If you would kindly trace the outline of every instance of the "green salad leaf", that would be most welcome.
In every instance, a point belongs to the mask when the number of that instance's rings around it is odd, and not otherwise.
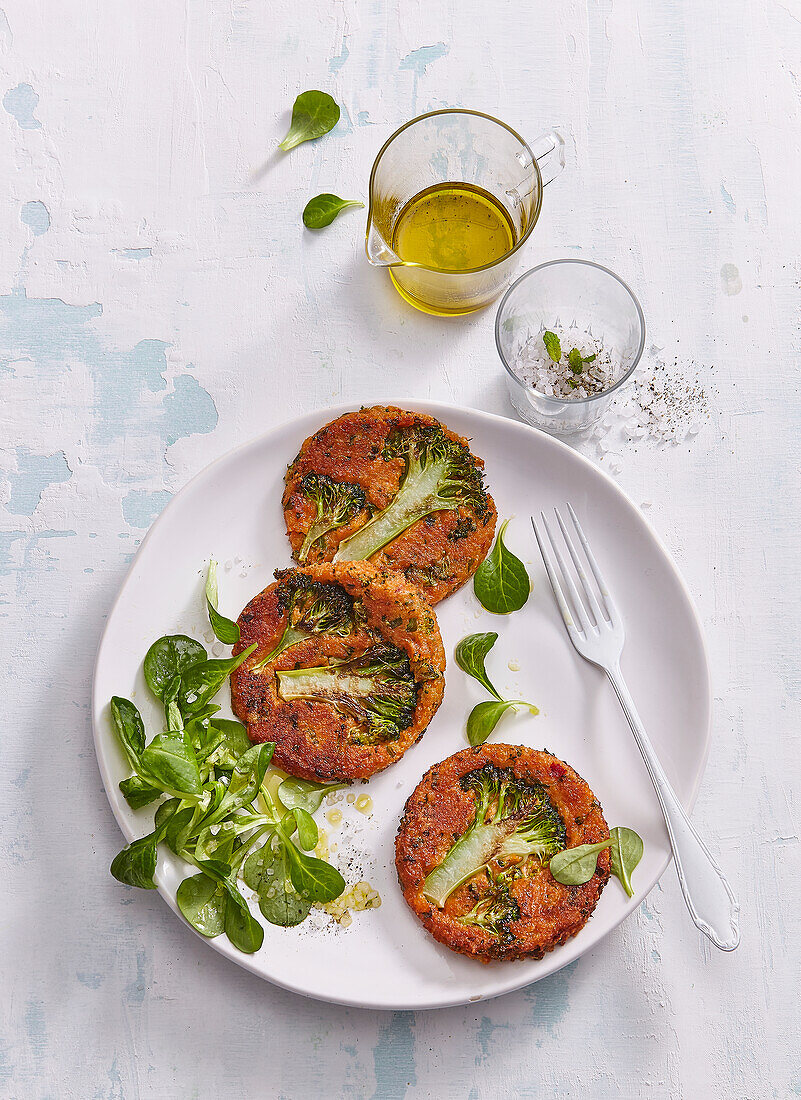
[[[331,224],[344,209],[351,208],[363,208],[365,203],[355,200],[346,200],[329,193],[323,193],[311,198],[304,208],[302,217],[305,227],[312,230],[319,230]]]
[[[194,665],[206,660],[207,656],[205,648],[193,639],[183,635],[172,635],[159,638],[149,649],[144,660],[144,676],[149,688],[157,698],[163,699],[165,690],[176,676],[180,676]]]
[[[597,864],[597,856],[599,852],[612,846],[612,839],[593,844],[586,844],[564,849],[552,857],[550,861],[550,871],[555,880],[565,885],[581,885],[589,881],[595,873]]]
[[[498,638],[497,632],[469,634],[459,642],[455,649],[455,658],[460,668],[484,686],[499,702],[503,700],[487,676],[485,668],[485,658],[494,645]]]
[[[207,579],[205,591],[208,615],[213,631],[218,640],[228,645],[234,645],[239,641],[240,631],[237,623],[220,614],[218,608],[217,562],[210,560],[208,568]]]
[[[299,895],[292,884],[289,874],[287,857],[283,846],[268,839],[263,846],[253,851],[244,864],[243,877],[247,885],[257,893],[261,913],[269,923],[284,927],[292,927],[302,922],[310,911],[312,903]]]
[[[241,665],[258,646],[255,642],[237,656],[225,659],[207,659],[194,664],[181,678],[180,703],[183,715],[195,713],[203,708],[215,696],[232,672]]]
[[[289,131],[278,147],[284,151],[288,151],[304,142],[318,138],[329,132],[336,125],[340,118],[340,108],[330,94],[317,90],[310,90],[302,93],[295,99]]]
[[[216,880],[203,873],[183,879],[176,892],[176,901],[183,916],[201,935],[211,938],[221,935],[225,929],[225,919],[227,896],[222,886]]]
[[[519,706],[527,707],[531,713],[536,715],[540,712],[537,707],[520,701],[489,700],[478,704],[472,709],[468,717],[466,729],[468,741],[474,747],[484,744],[500,720],[506,712]]]
[[[297,807],[304,809],[307,813],[312,814],[318,810],[324,797],[330,792],[348,785],[344,783],[321,783],[294,777],[289,777],[282,782],[278,789],[278,796],[280,801],[287,809],[292,810]]]
[[[506,712],[520,706],[525,707],[535,716],[540,710],[534,705],[518,700],[504,700],[491,682],[486,672],[485,663],[487,655],[499,637],[496,632],[469,634],[457,644],[455,651],[456,662],[466,673],[476,679],[495,698],[477,704],[471,711],[468,717],[466,731],[469,743],[473,746],[484,744],[500,720]]]
[[[474,591],[481,604],[490,612],[498,614],[507,614],[518,610],[524,606],[530,594],[530,582],[524,563],[505,546],[504,535],[510,521],[507,519],[500,527],[494,546],[490,553],[479,566],[474,575]]]
[[[611,857],[611,871],[618,878],[629,897],[633,897],[633,888],[631,882],[631,875],[643,856],[644,848],[643,841],[635,831],[626,827],[614,827],[610,832],[612,840]]]

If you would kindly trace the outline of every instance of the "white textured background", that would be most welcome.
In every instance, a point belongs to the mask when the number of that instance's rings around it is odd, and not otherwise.
[[[2,915],[0,1095],[16,1098],[254,1097],[309,1098],[682,1097],[783,1098],[801,1093],[798,1029],[799,951],[799,469],[801,7],[796,0],[609,0],[578,2],[359,0],[161,0],[0,0],[0,146],[5,184],[0,195],[0,612],[4,714],[0,744]],[[554,124],[568,137],[568,171],[551,187],[524,262],[575,254],[610,264],[639,291],[653,342],[715,380],[714,419],[692,445],[626,453],[620,481],[653,521],[680,563],[707,626],[715,686],[714,742],[695,817],[730,871],[742,901],[743,946],[732,956],[712,951],[686,918],[672,868],[639,912],[589,956],[528,990],[477,1007],[428,1013],[369,1013],[308,1002],[262,983],[211,952],[153,896],[120,888],[106,872],[120,841],[94,762],[87,702],[93,657],[107,611],[145,528],[192,473],[242,439],[309,407],[409,393],[509,413],[491,335],[492,311],[452,323],[407,309],[362,256],[363,214],[349,212],[319,237],[302,232],[299,215],[308,197],[324,189],[363,199],[372,157],[395,126],[417,113],[449,104],[495,112],[529,137]],[[331,90],[344,109],[331,136],[276,156],[295,94],[309,86]]]

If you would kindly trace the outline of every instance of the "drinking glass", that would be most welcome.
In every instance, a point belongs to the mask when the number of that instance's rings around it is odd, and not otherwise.
[[[495,325],[496,347],[506,371],[510,401],[520,418],[553,434],[567,436],[591,428],[606,411],[614,394],[629,380],[641,358],[645,340],[645,322],[640,304],[627,284],[609,269],[586,260],[562,259],[542,264],[525,273],[508,289],[499,306]],[[566,332],[574,325],[577,332],[590,334],[618,366],[613,383],[603,391],[584,398],[565,399],[544,394],[522,381],[516,370],[524,346],[545,329]]]

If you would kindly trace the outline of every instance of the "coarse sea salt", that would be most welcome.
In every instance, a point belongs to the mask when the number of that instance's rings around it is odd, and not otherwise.
[[[621,358],[614,348],[604,346],[591,332],[575,327],[561,330],[557,327],[551,330],[559,336],[562,354],[557,363],[551,358],[544,341],[544,328],[527,339],[518,352],[514,364],[515,374],[523,384],[546,396],[568,401],[581,400],[603,392],[613,386],[622,372]],[[582,357],[581,371],[574,373],[569,364],[569,353],[575,349]]]

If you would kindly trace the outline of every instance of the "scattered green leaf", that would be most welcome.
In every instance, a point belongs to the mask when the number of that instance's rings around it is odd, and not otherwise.
[[[202,789],[200,772],[194,751],[183,736],[168,732],[156,735],[141,755],[141,765],[143,778],[167,793],[183,799],[199,799]]]
[[[157,889],[153,877],[156,869],[157,857],[158,830],[146,836],[127,845],[113,860],[110,869],[112,876],[122,883],[144,889]]]
[[[329,132],[338,122],[341,114],[340,108],[330,94],[317,90],[310,90],[302,93],[295,99],[289,131],[278,147],[284,151],[288,151],[306,141],[313,140]]]
[[[498,639],[498,634],[494,632],[470,634],[457,643],[455,651],[455,658],[460,668],[479,682],[498,700],[502,702],[502,698],[490,681],[485,671],[485,658]]]
[[[120,782],[119,787],[130,807],[135,810],[143,808],[162,796],[162,790],[152,786],[141,779],[137,774]]]
[[[530,594],[530,581],[524,564],[504,545],[504,535],[509,522],[508,518],[500,527],[495,543],[491,552],[479,566],[474,576],[474,591],[481,604],[490,612],[498,614],[507,614],[518,610],[524,606]]]
[[[286,843],[285,850],[288,861],[290,879],[297,892],[304,898],[313,902],[329,902],[341,895],[345,888],[345,882],[338,870],[325,861],[303,853],[292,843]]]
[[[322,193],[309,200],[304,209],[302,217],[305,227],[312,230],[318,230],[331,224],[344,209],[351,207],[363,208],[365,204],[356,200],[345,200],[333,194],[327,193]]]
[[[532,714],[539,714],[537,707],[518,701],[502,701],[490,700],[478,704],[473,708],[468,717],[466,730],[469,743],[473,746],[483,745],[507,710],[520,706],[528,707]]]
[[[211,626],[217,639],[227,645],[234,645],[239,641],[240,631],[237,623],[220,614],[218,608],[217,563],[212,559],[209,563],[205,593],[208,613]]]
[[[193,714],[202,708],[214,697],[230,674],[258,647],[254,643],[238,655],[227,659],[207,659],[193,665],[181,677],[180,705],[184,715]]]
[[[610,832],[612,842],[611,853],[611,871],[618,878],[629,897],[633,896],[633,888],[631,882],[631,875],[642,858],[644,847],[642,839],[634,830],[626,827],[615,827]]]
[[[247,885],[258,894],[260,913],[272,924],[284,927],[291,927],[303,922],[311,908],[311,902],[300,897],[290,880],[286,856],[283,846],[269,838],[264,845],[251,853],[244,865],[243,878]]]
[[[550,871],[555,880],[565,885],[581,885],[589,881],[595,873],[598,853],[612,846],[612,839],[594,844],[586,844],[562,850],[552,857],[550,861]]]
[[[145,746],[146,735],[143,721],[137,708],[130,701],[120,697],[112,697],[110,707],[112,717],[118,737],[128,759],[129,764],[132,770],[137,770],[139,762],[139,758]]]

